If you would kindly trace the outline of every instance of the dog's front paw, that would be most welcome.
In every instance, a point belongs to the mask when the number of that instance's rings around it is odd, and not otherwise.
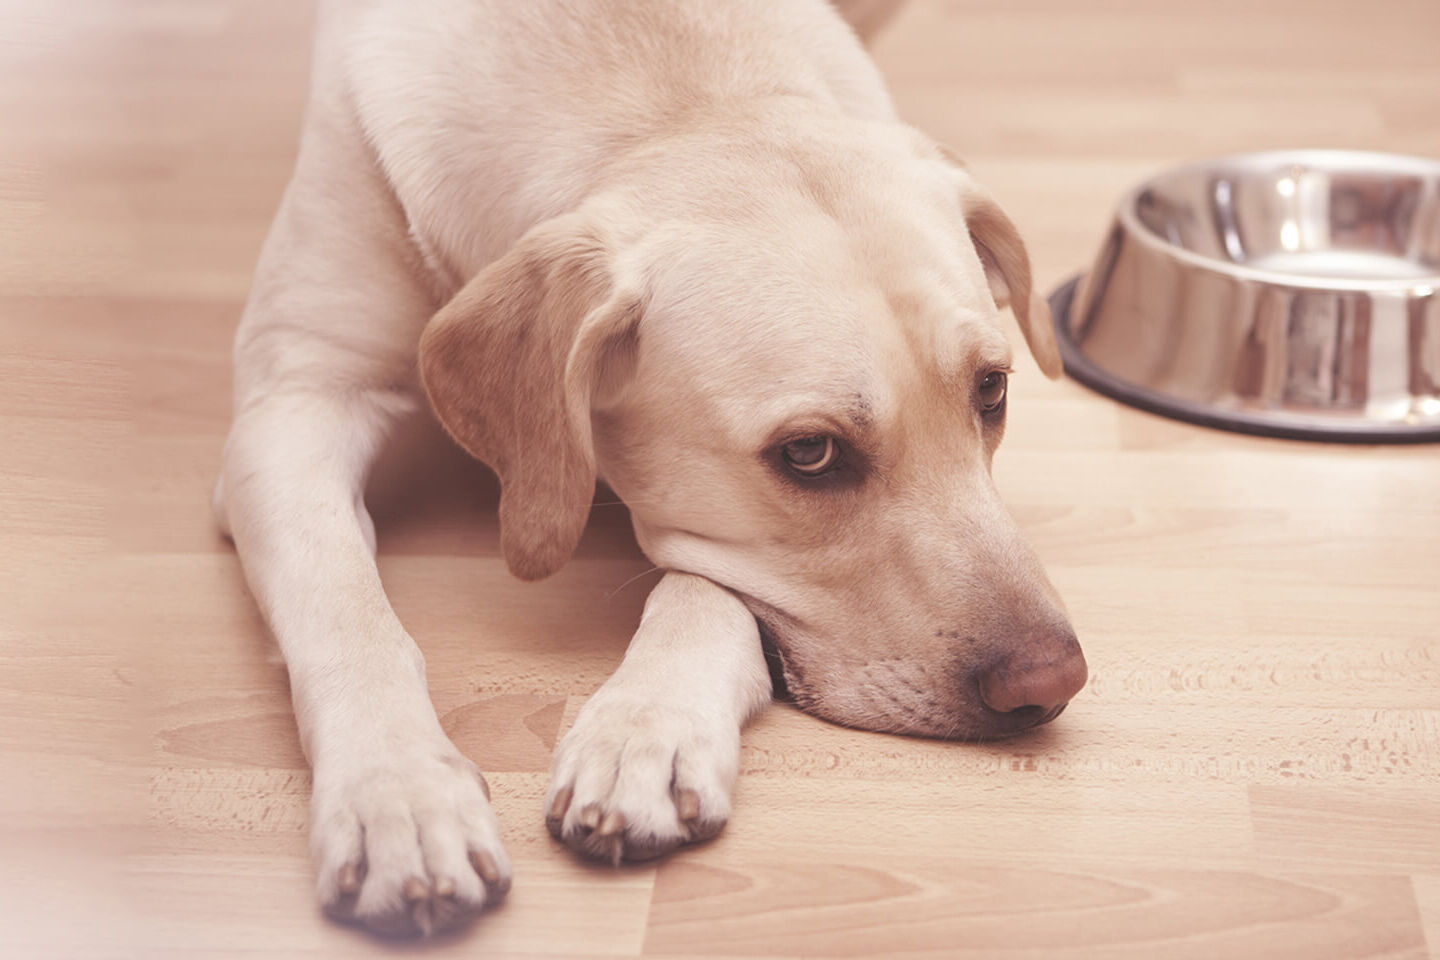
[[[500,840],[499,824],[488,802],[488,788],[479,770],[448,743],[428,743],[387,756],[356,756],[317,765],[312,803],[311,848],[318,870],[318,892],[323,909],[332,917],[394,936],[424,936],[456,927],[503,898],[511,882],[511,867]]]
[[[578,852],[614,863],[655,858],[683,844],[714,837],[726,824],[739,761],[739,727],[707,716],[698,708],[648,702],[602,689],[581,711],[574,725],[556,749],[551,785],[544,804],[549,832]]]

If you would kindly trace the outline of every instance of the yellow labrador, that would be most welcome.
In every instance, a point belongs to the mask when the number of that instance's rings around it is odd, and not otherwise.
[[[597,475],[629,504],[642,550],[664,570],[621,666],[588,703],[557,750],[545,812],[552,832],[581,853],[612,859],[651,857],[716,832],[729,816],[742,725],[772,694],[766,644],[802,708],[845,725],[941,737],[994,738],[1050,720],[1085,682],[1086,666],[1056,594],[997,497],[989,466],[1004,429],[1009,350],[996,310],[1009,303],[1042,370],[1059,373],[1056,346],[1017,231],[986,193],[921,134],[901,124],[854,32],[823,0],[526,0],[333,0],[322,5],[312,92],[296,168],[264,250],[236,344],[236,409],[215,506],[289,667],[297,722],[314,774],[311,833],[320,899],[329,912],[387,932],[431,932],[464,920],[504,895],[512,874],[480,772],[446,739],[427,696],[422,657],[383,594],[363,492],[371,461],[400,416],[428,400],[453,438],[500,475],[503,554],[518,577],[542,578],[565,563],[582,532]]]

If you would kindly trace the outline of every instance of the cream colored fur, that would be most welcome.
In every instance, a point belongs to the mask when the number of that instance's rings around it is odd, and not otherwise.
[[[760,630],[774,642],[801,705],[845,723],[945,736],[979,731],[974,692],[949,681],[1007,644],[1012,625],[1064,624],[1059,601],[998,500],[988,469],[1001,429],[977,414],[973,386],[984,372],[1011,365],[996,309],[1008,298],[1045,373],[1059,372],[1052,334],[1016,230],[977,184],[919,133],[898,123],[881,81],[851,29],[822,1],[332,0],[322,4],[312,91],[295,172],[266,243],[236,343],[235,416],[215,505],[289,668],[297,720],[314,775],[311,835],[321,901],[332,914],[388,932],[428,932],[457,924],[504,895],[512,875],[480,772],[448,742],[427,699],[423,658],[388,603],[373,560],[374,531],[362,497],[371,461],[399,420],[429,401],[453,437],[500,475],[502,548],[518,576],[543,577],[565,562],[581,533],[597,476],[629,503],[642,549],[665,570],[622,665],[583,710],[557,750],[547,809],[553,831],[577,850],[611,859],[651,856],[714,833],[728,818],[742,725],[771,695]],[[826,495],[780,477],[765,451],[806,431],[863,439],[866,477]]]

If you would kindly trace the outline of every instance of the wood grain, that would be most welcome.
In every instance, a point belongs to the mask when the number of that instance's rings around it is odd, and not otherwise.
[[[286,0],[4,0],[0,9],[0,848],[0,955],[33,958],[349,957],[407,952],[502,957],[1409,957],[1440,956],[1440,461],[1436,448],[1341,448],[1228,436],[1130,411],[1022,365],[996,479],[1069,603],[1092,666],[1092,682],[1057,724],[1017,741],[968,747],[842,730],[777,705],[746,732],[735,820],[719,841],[659,864],[611,871],[577,863],[547,837],[538,811],[553,743],[621,655],[650,582],[620,506],[597,506],[575,562],[543,584],[516,583],[497,556],[494,480],[418,420],[385,462],[369,498],[380,526],[380,566],[397,609],[426,652],[432,693],[447,731],[488,772],[518,876],[507,905],[458,937],[417,948],[380,944],[325,922],[313,906],[304,835],[309,779],[290,719],[286,678],[206,504],[229,414],[229,343],[258,248],[293,159],[308,66],[311,6]],[[1432,0],[1346,2],[1119,0],[911,0],[874,41],[904,116],[958,150],[1022,225],[1046,287],[1085,267],[1117,195],[1156,166],[1199,155],[1286,146],[1349,146],[1440,155],[1440,6]]]

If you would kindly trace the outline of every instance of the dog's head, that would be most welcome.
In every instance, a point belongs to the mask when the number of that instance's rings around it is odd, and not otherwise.
[[[567,560],[582,533],[598,470],[630,508],[640,545],[656,564],[705,576],[743,597],[758,620],[791,693],[807,710],[849,725],[938,736],[991,738],[1051,719],[1085,683],[1086,665],[1053,587],[999,500],[989,469],[1004,430],[1011,355],[997,311],[1009,304],[1042,371],[1055,377],[1061,368],[1045,304],[1033,294],[1028,257],[1012,223],[974,180],[911,130],[851,123],[735,155],[671,144],[667,157],[638,161],[631,176],[646,189],[606,191],[574,212],[540,225],[466,286],[431,322],[420,346],[423,379],[436,412],[459,442],[500,474],[502,546],[512,571],[525,579],[547,576]]]

